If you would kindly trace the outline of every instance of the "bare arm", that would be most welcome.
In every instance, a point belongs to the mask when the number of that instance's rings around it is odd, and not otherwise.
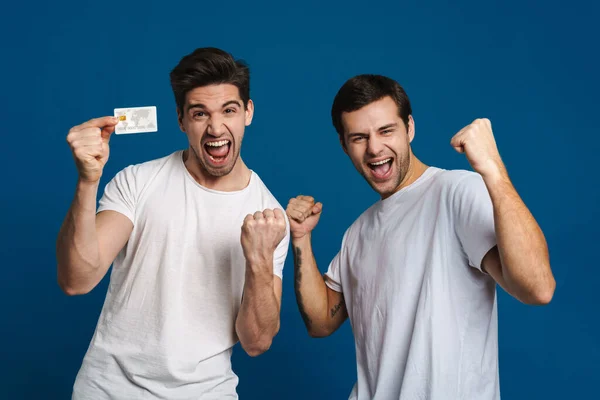
[[[133,227],[131,221],[121,214],[111,211],[102,212],[96,215],[96,200],[99,182],[103,168],[108,158],[108,141],[117,121],[110,116],[91,120],[71,129],[67,137],[79,172],[79,176],[74,198],[59,232],[56,245],[57,259],[57,276],[59,285],[65,293],[70,295],[83,294],[92,290],[103,277],[117,254],[127,241]]]
[[[270,348],[273,337],[278,333],[280,325],[280,311],[282,288],[282,282],[280,278],[272,274],[272,262],[265,265],[252,265],[247,262],[242,303],[236,321],[236,331],[242,346],[249,356],[258,356]]]
[[[114,258],[127,241],[134,225],[122,214],[112,211],[101,212],[96,216],[95,208],[98,184],[87,184],[80,181],[77,186],[75,197],[60,230],[57,241],[57,271],[59,287],[68,295],[75,295],[88,293],[102,280]]]
[[[310,233],[301,238],[292,240],[292,245],[294,253],[295,291],[298,308],[309,333],[312,337],[325,337],[330,335],[338,329],[348,316],[344,300],[343,294],[330,289],[325,283],[324,278],[319,271],[312,250]]]
[[[272,210],[268,209],[246,217],[242,229],[241,242],[246,260],[246,271],[242,303],[235,324],[235,329],[243,349],[251,356],[258,356],[270,348],[274,336],[278,333],[280,324],[280,308],[282,285],[280,278],[273,275],[274,252],[281,241],[285,238],[286,232],[285,217],[281,209]]]
[[[490,274],[503,289],[522,302],[528,304],[546,304],[550,302],[556,286],[550,266],[547,244],[541,229],[511,183],[498,151],[491,127],[491,122],[487,119],[478,119],[457,133],[451,140],[451,145],[458,151],[465,154],[473,169],[482,176],[492,201],[497,245],[484,256],[481,267]]]
[[[484,258],[482,264],[483,269],[493,277],[503,289],[520,301],[527,304],[548,304],[552,299],[556,284],[551,270],[547,245],[542,231],[511,183],[505,171],[498,174],[484,179],[493,203],[495,228],[498,245],[488,252]]]

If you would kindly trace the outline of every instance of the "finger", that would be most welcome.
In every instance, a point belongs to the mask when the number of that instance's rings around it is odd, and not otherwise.
[[[97,158],[103,156],[102,145],[90,145],[88,146],[83,146],[78,148],[73,151],[74,156],[78,159],[83,160],[89,158],[87,157],[92,157]]]
[[[243,221],[243,225],[245,225],[249,222],[254,220],[253,216],[252,214],[248,214],[244,219]]]
[[[115,125],[110,125],[112,126],[104,126],[106,127],[102,128],[101,135],[102,139],[107,143],[109,142],[110,138],[110,137],[115,130]]]
[[[304,213],[294,209],[288,209],[287,212],[288,217],[300,223],[304,222],[304,221],[306,218],[304,214]]]
[[[284,215],[283,210],[277,208],[273,210],[274,218],[277,219],[284,219]]]
[[[450,142],[451,146],[456,148],[458,147],[462,147],[463,145],[464,136],[464,132],[462,129],[460,132],[453,136]]]
[[[254,213],[253,218],[256,220],[262,219],[264,218],[263,213],[262,211],[258,211]]]
[[[101,137],[101,130],[98,128],[88,128],[78,131],[70,131],[66,138],[68,143],[73,143],[84,138],[92,137],[99,138]]]
[[[459,153],[464,153],[465,151],[463,146],[453,146],[454,149]]]
[[[302,205],[298,205],[300,206],[291,206],[290,208],[295,211],[302,214],[304,219],[308,217],[312,214],[312,206],[307,207]]]
[[[79,138],[75,140],[72,142],[72,146],[75,148],[88,146],[97,145],[101,145],[102,141],[100,137],[90,136],[87,137]]]
[[[312,209],[312,214],[318,214],[322,212],[323,205],[321,205],[323,204],[319,202],[313,206]]]
[[[73,130],[79,130],[92,127],[101,128],[108,126],[115,126],[119,122],[117,117],[111,116],[104,116],[106,117],[95,118],[85,122],[84,123],[73,128]]]
[[[314,202],[314,198],[311,196],[298,195],[297,198],[298,200],[310,202]]]
[[[306,210],[310,210],[314,205],[314,200],[296,199],[295,200],[292,205],[298,209]]]
[[[267,219],[274,219],[275,217],[273,210],[269,209],[265,209],[263,212],[264,217]]]

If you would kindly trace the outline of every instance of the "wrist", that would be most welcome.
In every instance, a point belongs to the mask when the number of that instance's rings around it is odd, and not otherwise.
[[[245,277],[247,283],[251,283],[255,285],[260,282],[267,285],[272,285],[273,281],[273,260],[271,257],[271,261],[266,260],[251,260],[247,259],[246,266]]]
[[[78,179],[77,183],[77,187],[78,189],[89,190],[97,190],[99,186],[99,180],[92,181],[88,180],[85,179],[80,176]]]
[[[497,162],[490,160],[484,169],[479,173],[487,184],[495,184],[499,182],[504,182],[509,180],[507,172],[504,166],[501,162]]]
[[[292,233],[291,237],[291,241],[293,246],[296,247],[301,247],[303,246],[311,243],[311,232],[309,232],[299,237],[295,237]]]
[[[251,254],[247,254],[245,255],[247,267],[252,270],[259,271],[265,269],[271,270],[273,263],[273,254],[268,255],[259,253],[255,253]]]

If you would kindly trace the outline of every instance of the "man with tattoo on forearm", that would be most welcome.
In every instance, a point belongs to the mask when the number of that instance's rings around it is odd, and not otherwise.
[[[474,171],[447,170],[423,164],[412,152],[410,144],[415,134],[415,126],[408,97],[400,85],[392,79],[375,75],[362,75],[350,79],[338,92],[332,107],[332,118],[343,148],[358,171],[381,197],[348,228],[343,237],[340,250],[330,264],[327,273],[321,277],[311,246],[311,233],[319,221],[323,206],[308,195],[290,199],[287,210],[290,222],[296,274],[295,285],[298,307],[311,337],[329,336],[349,317],[352,323],[357,359],[357,381],[349,399],[368,400],[418,400],[460,399],[499,400],[498,345],[496,283],[524,304],[547,304],[553,296],[555,283],[550,266],[547,245],[542,231],[512,185],[498,151],[489,119],[477,119],[454,135],[450,143],[455,150],[466,155]]]

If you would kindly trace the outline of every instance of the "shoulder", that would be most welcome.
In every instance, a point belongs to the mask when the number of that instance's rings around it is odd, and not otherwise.
[[[472,171],[460,169],[444,169],[436,168],[436,173],[432,180],[434,185],[438,188],[438,193],[443,194],[445,193],[449,199],[463,196],[475,192],[480,192],[481,190],[485,190],[485,184],[480,174]]]
[[[380,202],[378,201],[369,207],[361,213],[356,218],[346,229],[343,234],[342,243],[343,247],[349,243],[360,241],[361,232],[369,231],[374,228],[373,224],[377,213],[379,209]]]
[[[117,172],[114,179],[124,179],[128,181],[135,180],[133,181],[145,180],[149,179],[156,174],[166,166],[177,162],[179,157],[181,157],[181,150],[159,158],[135,164],[131,164]]]
[[[250,185],[252,186],[251,190],[257,195],[261,204],[265,208],[283,208],[280,203],[257,173],[255,171],[251,171],[252,176]]]
[[[445,169],[437,168],[437,173],[434,178],[436,184],[448,189],[453,190],[459,187],[471,184],[479,180],[482,181],[481,176],[477,173],[472,171],[460,169]]]

